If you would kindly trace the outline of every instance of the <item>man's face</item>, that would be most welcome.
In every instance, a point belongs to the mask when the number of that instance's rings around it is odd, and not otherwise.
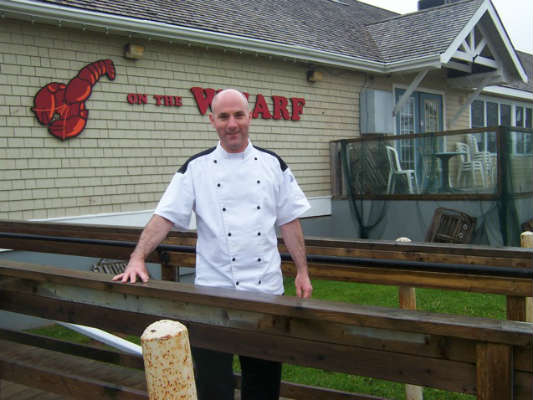
[[[217,132],[222,146],[228,153],[236,153],[244,151],[249,142],[248,131],[251,120],[251,114],[248,109],[248,105],[243,98],[237,91],[229,90],[220,93],[217,98],[212,112],[209,116],[211,123]]]

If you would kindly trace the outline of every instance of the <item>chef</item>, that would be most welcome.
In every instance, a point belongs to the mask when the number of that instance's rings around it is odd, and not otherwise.
[[[303,234],[298,218],[311,207],[286,163],[273,152],[252,145],[248,133],[251,117],[246,97],[237,90],[227,89],[217,93],[212,102],[209,118],[219,137],[217,146],[194,155],[177,171],[162,197],[151,219],[144,229],[124,273],[114,276],[114,280],[135,283],[138,276],[144,282],[148,281],[145,259],[167,235],[172,227],[184,230],[188,228],[193,210],[196,216],[198,237],[196,249],[196,285],[218,287],[280,295],[284,292],[276,232],[277,226],[296,266],[297,274],[294,282],[297,295],[303,298],[311,298],[312,288],[307,267]],[[233,399],[232,355],[193,347],[199,400]],[[281,374],[281,363],[241,356],[242,388],[241,395],[243,400],[278,399]]]

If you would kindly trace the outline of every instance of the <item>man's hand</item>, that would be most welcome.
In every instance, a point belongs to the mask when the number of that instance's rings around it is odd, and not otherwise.
[[[149,275],[145,265],[145,261],[138,259],[130,259],[124,273],[117,275],[113,277],[113,281],[117,281],[119,280],[123,283],[131,282],[132,283],[136,283],[138,275],[140,277],[141,281],[146,283],[149,279]]]
[[[310,298],[312,294],[313,288],[309,277],[308,274],[297,274],[297,275],[294,282],[297,296],[300,298]]]
[[[149,275],[145,265],[145,260],[151,252],[153,252],[162,240],[166,237],[172,226],[172,222],[158,215],[154,214],[144,229],[135,249],[131,255],[127,266],[124,273],[114,276],[112,281],[117,281],[119,280],[123,283],[131,282],[132,283],[136,283],[138,275],[143,282],[147,282],[149,279]]]

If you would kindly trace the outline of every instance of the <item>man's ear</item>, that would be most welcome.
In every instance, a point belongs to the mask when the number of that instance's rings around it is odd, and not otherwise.
[[[212,113],[209,113],[209,117],[210,123],[214,126],[215,126],[215,122],[214,117]]]

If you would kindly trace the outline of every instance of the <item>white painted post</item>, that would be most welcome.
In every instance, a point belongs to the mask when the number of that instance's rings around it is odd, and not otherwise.
[[[416,310],[416,293],[414,287],[400,286],[399,289],[399,300],[400,308],[412,310]],[[405,387],[406,396],[406,400],[423,400],[423,387],[415,385],[406,384]],[[398,242],[411,242],[410,238],[404,237],[400,237],[395,240]]]
[[[527,231],[521,233],[521,248],[533,248],[533,232]],[[525,322],[533,322],[533,297],[526,297],[526,317]]]
[[[196,386],[194,376],[192,359],[187,328],[178,321],[162,320],[154,323],[147,327],[141,337],[148,393],[150,400],[197,400]]]

